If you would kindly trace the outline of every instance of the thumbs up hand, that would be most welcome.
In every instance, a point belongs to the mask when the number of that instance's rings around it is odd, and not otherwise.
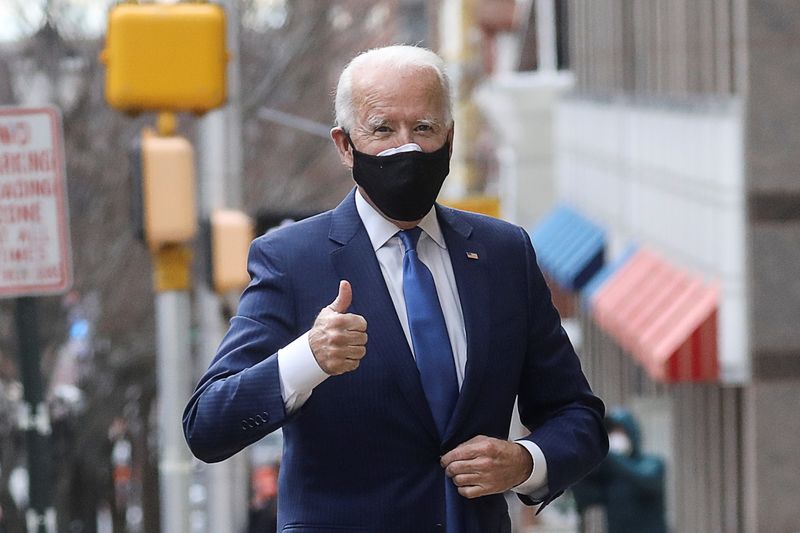
[[[347,280],[340,281],[338,294],[334,301],[320,311],[309,334],[309,343],[313,354],[321,369],[329,375],[338,375],[355,370],[366,353],[367,333],[367,322],[362,316],[346,312],[352,303],[352,287]]]

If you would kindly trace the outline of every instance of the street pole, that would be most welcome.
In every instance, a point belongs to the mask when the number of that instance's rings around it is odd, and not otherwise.
[[[227,71],[228,103],[225,108],[227,148],[225,183],[227,207],[242,210],[243,182],[242,121],[241,59],[239,30],[240,26],[239,0],[225,0],[224,4],[227,15],[227,45],[231,58],[228,64]],[[231,490],[228,496],[232,514],[230,522],[234,532],[242,531],[246,528],[249,505],[250,463],[250,451],[238,454],[229,460],[230,467]],[[223,333],[227,329],[228,317],[223,318],[219,312],[216,317]],[[221,531],[216,528],[210,531]]]
[[[106,45],[100,56],[106,67],[106,101],[114,108],[125,112],[158,111],[158,136],[146,131],[141,138],[142,232],[153,256],[156,299],[159,438],[159,467],[161,515],[161,530],[165,533],[188,533],[190,526],[189,492],[192,469],[192,457],[181,430],[183,409],[191,394],[192,381],[190,272],[191,255],[188,243],[195,238],[197,226],[194,156],[190,143],[176,133],[176,112],[203,113],[224,104],[225,61],[227,57],[225,18],[223,7],[211,2],[181,2],[177,5],[145,2],[122,2],[110,9]],[[196,47],[199,38],[205,46]]]
[[[153,256],[155,264],[154,281],[156,292],[158,422],[159,430],[159,475],[161,495],[161,532],[166,533],[189,533],[189,484],[192,462],[191,454],[184,439],[181,421],[184,405],[191,393],[191,376],[187,370],[190,359],[190,325],[191,307],[189,290],[191,253],[186,245],[177,244],[163,247],[155,251]]]
[[[538,37],[537,45],[538,69],[540,73],[553,73],[557,72],[557,48],[555,8],[554,0],[536,0],[535,8],[536,10],[536,30]]]
[[[239,64],[238,6],[236,0],[227,0],[224,4],[226,12],[227,30],[227,47],[231,56],[228,64],[227,83],[228,100],[225,107],[206,114],[200,122],[198,141],[200,145],[198,164],[200,201],[199,208],[202,219],[209,219],[213,210],[229,207],[241,208],[241,174],[242,164],[241,141],[241,98]],[[215,533],[237,533],[245,529],[248,513],[248,452],[241,452],[223,462],[205,466],[207,531]],[[195,284],[196,306],[200,328],[199,365],[205,369],[213,358],[225,332],[226,318],[221,314],[222,302],[207,281]]]
[[[38,327],[37,300],[32,297],[21,297],[16,300],[15,308],[20,372],[24,389],[24,399],[19,419],[19,428],[25,431],[28,457],[27,464],[29,476],[29,507],[26,514],[27,533],[56,533],[56,512],[52,505],[54,488],[50,441],[51,429],[49,415],[44,397],[40,364],[41,358],[40,354],[41,350]]]
[[[472,97],[472,92],[477,82],[480,71],[480,53],[479,43],[474,36],[476,23],[478,0],[445,0],[440,4],[439,25],[440,52],[447,64],[453,96],[453,118],[457,128],[457,133],[453,141],[453,152],[450,162],[450,173],[442,191],[442,197],[451,200],[460,200],[479,192],[478,172],[474,160],[474,147],[479,134],[478,111]]]
[[[227,77],[228,100],[225,109],[227,132],[227,172],[225,176],[227,196],[227,208],[242,209],[242,179],[243,159],[242,155],[241,94],[241,87],[239,27],[239,0],[225,0],[225,7],[227,15],[227,45],[231,58],[228,64]]]

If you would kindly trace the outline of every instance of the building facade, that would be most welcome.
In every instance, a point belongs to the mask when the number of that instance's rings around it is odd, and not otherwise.
[[[573,85],[560,91],[551,108],[553,200],[604,231],[604,264],[594,282],[575,284],[575,250],[586,250],[587,231],[546,235],[548,216],[531,226],[537,250],[560,303],[580,325],[583,360],[591,383],[608,404],[630,406],[643,422],[646,448],[668,459],[668,519],[675,532],[794,532],[800,530],[800,513],[794,501],[800,490],[800,457],[795,451],[800,428],[800,194],[800,26],[800,10],[794,0],[536,0],[533,9],[552,3],[559,6],[558,45],[565,48]],[[501,182],[542,179],[536,168],[517,167]],[[502,109],[505,96],[499,90],[483,96],[488,109]],[[516,221],[527,226],[531,220],[516,216]],[[509,125],[496,124],[498,131],[509,131]],[[561,248],[550,257],[548,247]]]

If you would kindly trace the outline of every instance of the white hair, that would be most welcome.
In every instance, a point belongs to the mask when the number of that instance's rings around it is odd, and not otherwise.
[[[443,112],[446,125],[451,125],[453,117],[450,84],[443,59],[431,50],[421,47],[406,45],[394,45],[369,50],[358,55],[349,62],[340,75],[335,96],[335,117],[336,125],[347,131],[351,130],[355,123],[355,111],[352,91],[353,79],[353,71],[369,63],[390,67],[396,70],[401,70],[409,67],[434,71],[439,79],[443,100]]]

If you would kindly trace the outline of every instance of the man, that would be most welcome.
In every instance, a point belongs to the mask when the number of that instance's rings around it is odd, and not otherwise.
[[[249,268],[252,279],[216,357],[200,382],[184,413],[184,430],[192,451],[204,461],[220,461],[282,426],[284,446],[279,493],[279,530],[297,532],[327,531],[488,533],[511,531],[504,491],[515,489],[526,503],[549,502],[599,463],[607,451],[602,402],[592,394],[551,302],[527,234],[518,227],[490,218],[433,205],[448,169],[454,131],[448,82],[441,59],[430,51],[406,45],[373,50],[355,58],[341,74],[336,97],[337,126],[330,133],[343,163],[352,169],[357,186],[336,209],[261,237],[250,247]],[[522,421],[533,432],[520,442],[507,441],[511,414],[517,397]]]

